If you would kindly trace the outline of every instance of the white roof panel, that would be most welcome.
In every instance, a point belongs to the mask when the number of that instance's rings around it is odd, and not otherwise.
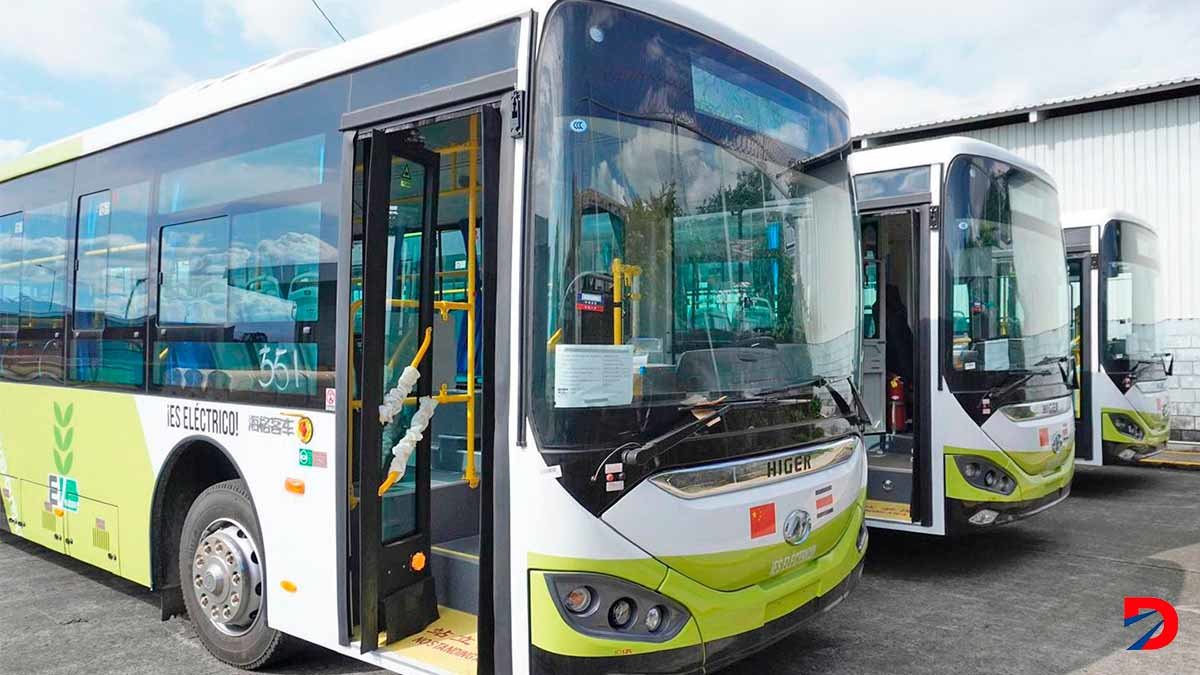
[[[1148,222],[1139,216],[1123,210],[1110,208],[1101,208],[1070,212],[1063,215],[1063,228],[1072,228],[1098,226],[1102,227],[1109,222],[1115,220],[1135,223],[1155,233],[1155,228]]]
[[[1057,185],[1051,175],[1037,165],[998,146],[972,138],[960,136],[951,136],[937,139],[892,145],[879,148],[854,152],[850,157],[850,171],[855,176],[918,166],[937,164],[948,164],[958,155],[968,155],[992,158],[1023,169],[1043,179],[1057,190]]]

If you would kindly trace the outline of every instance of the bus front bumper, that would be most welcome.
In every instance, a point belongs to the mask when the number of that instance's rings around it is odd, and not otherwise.
[[[986,528],[1005,524],[1030,517],[1055,506],[1066,499],[1070,493],[1070,483],[1040,498],[1015,502],[973,502],[947,498],[947,520],[951,531],[961,532],[967,530]]]
[[[612,674],[627,673],[664,674],[713,672],[782,640],[801,628],[805,622],[834,608],[852,592],[861,577],[868,536],[864,521],[865,495],[857,500],[853,519],[836,546],[820,558],[810,561],[805,570],[741,590],[722,592],[704,586],[671,569],[656,591],[685,606],[692,615],[683,633],[658,650],[643,643],[623,643],[576,634],[565,624],[555,620],[557,614],[538,610],[550,601],[549,596],[532,598],[534,616],[552,624],[534,628],[530,655],[532,673]],[[546,587],[542,571],[530,571],[531,593],[540,594]],[[538,633],[545,632],[556,643],[576,654],[562,653],[547,645],[541,647]]]
[[[1025,472],[1008,454],[998,450],[948,449],[945,463],[947,532],[960,533],[1002,525],[1035,515],[1060,503],[1069,496],[1075,468],[1073,444],[1064,451],[1064,458],[1060,464],[1044,474],[1032,475]],[[1016,487],[1009,496],[974,487],[963,476],[954,458],[962,455],[986,459],[1015,481]]]

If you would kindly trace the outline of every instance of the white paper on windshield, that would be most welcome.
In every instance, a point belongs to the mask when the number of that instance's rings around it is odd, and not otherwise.
[[[990,371],[998,371],[1010,369],[1009,349],[1009,341],[1006,337],[1005,339],[989,340],[984,342],[984,350],[983,359],[984,369]]]
[[[633,402],[633,347],[629,345],[559,345],[555,348],[555,408],[579,408],[629,405]]]

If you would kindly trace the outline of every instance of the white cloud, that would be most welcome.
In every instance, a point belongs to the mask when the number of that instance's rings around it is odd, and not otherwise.
[[[299,48],[314,48],[336,44],[340,39],[310,0],[204,0],[204,20],[209,32],[217,35],[227,32],[231,27],[250,44],[281,52]],[[412,0],[402,3],[391,0],[320,0],[320,5],[340,32],[348,39],[401,22],[423,12],[440,7],[445,3],[435,0]]]
[[[1003,4],[953,2],[946,0],[912,3],[871,0],[849,3],[808,3],[782,16],[777,2],[729,3],[725,0],[693,0],[689,3],[784,53],[831,83],[850,102],[853,126],[857,132],[903,124],[957,116],[1200,72],[1200,3],[1187,0],[1144,0],[1135,3],[1116,0],[1011,0]]]
[[[204,22],[210,33],[219,34],[227,32],[231,27],[238,31],[241,38],[252,45],[283,52],[291,49],[327,46],[339,40],[325,22],[309,0],[206,0],[204,7]]]
[[[0,162],[11,160],[24,154],[29,148],[30,142],[26,140],[10,139],[0,139]]]
[[[138,16],[137,9],[131,0],[109,0],[102,2],[87,0],[8,0],[4,5],[4,18],[0,25],[0,56],[39,67],[56,76],[71,78],[101,77],[125,81],[144,81],[172,71],[169,38],[162,28]]]

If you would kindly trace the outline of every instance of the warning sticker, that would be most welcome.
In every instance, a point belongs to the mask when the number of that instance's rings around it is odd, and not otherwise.
[[[472,615],[440,605],[438,620],[422,631],[393,644],[382,646],[386,639],[384,635],[380,636],[381,650],[385,655],[394,654],[402,658],[429,665],[447,673],[475,674],[478,666],[478,644],[476,618]]]

